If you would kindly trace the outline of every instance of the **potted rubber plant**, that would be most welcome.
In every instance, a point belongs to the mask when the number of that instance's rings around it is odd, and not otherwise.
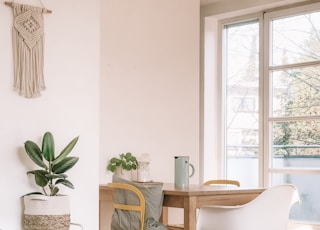
[[[46,132],[43,136],[41,148],[35,142],[28,140],[24,143],[25,150],[30,159],[40,168],[26,172],[33,175],[36,183],[41,189],[41,191],[29,193],[23,197],[24,201],[24,229],[29,230],[33,229],[42,230],[51,229],[68,230],[70,226],[70,215],[69,198],[66,194],[61,196],[59,186],[65,186],[72,189],[75,187],[68,178],[66,172],[74,166],[80,158],[68,156],[78,141],[79,137],[74,138],[56,157],[55,151],[55,147],[53,135],[49,132]]]
[[[115,175],[124,179],[131,181],[132,179],[132,170],[136,170],[138,167],[138,162],[136,157],[129,152],[125,153],[123,153],[118,156],[120,157],[114,157],[110,159],[107,165],[107,170],[115,173]]]

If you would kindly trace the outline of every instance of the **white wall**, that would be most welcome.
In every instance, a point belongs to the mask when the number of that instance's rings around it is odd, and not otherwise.
[[[81,223],[85,229],[98,229],[98,193],[99,173],[98,169],[99,149],[99,49],[100,35],[99,0],[82,1],[70,0],[58,0],[52,1],[42,0],[45,6],[54,13],[44,15],[45,29],[45,77],[47,88],[39,98],[29,99],[20,96],[12,90],[13,76],[11,29],[13,20],[11,8],[4,5],[4,1],[1,1],[0,10],[1,19],[0,24],[1,41],[0,46],[0,109],[0,144],[1,148],[0,173],[1,194],[0,199],[0,230],[15,230],[22,229],[21,224],[22,211],[21,196],[37,189],[32,180],[26,175],[26,171],[35,167],[26,156],[23,147],[24,142],[29,139],[40,142],[44,131],[51,131],[55,137],[56,151],[60,151],[75,136],[80,135],[80,139],[72,154],[80,157],[79,163],[69,172],[69,179],[75,184],[75,190],[66,189],[62,192],[71,195],[71,217],[72,221]],[[30,1],[31,4],[38,4],[40,1]]]
[[[189,183],[198,183],[199,179],[199,32],[200,6],[199,0],[102,0],[101,61],[101,131],[100,183],[106,183],[111,181],[111,173],[105,170],[107,162],[113,156],[129,151],[138,156],[144,153],[149,153],[152,159],[151,166],[151,178],[156,181],[174,183],[174,155],[190,155],[190,161],[195,165],[196,173]],[[171,211],[169,222],[180,221],[181,213]]]
[[[86,1],[43,1],[44,5],[54,13],[45,15],[45,77],[47,88],[41,97],[34,99],[25,99],[12,90],[13,72],[11,33],[12,19],[11,9],[3,4],[0,8],[1,22],[0,67],[2,71],[0,88],[1,124],[0,134],[2,147],[0,164],[1,170],[0,181],[1,185],[0,230],[21,229],[21,221],[22,205],[20,196],[37,189],[32,180],[26,176],[26,171],[33,167],[23,150],[23,143],[28,139],[40,142],[44,131],[50,131],[54,134],[57,150],[61,150],[74,136],[81,135],[73,154],[80,157],[80,161],[70,172],[70,179],[77,189],[63,191],[71,195],[72,221],[82,223],[85,229],[98,229],[98,194],[99,172],[98,167],[99,137],[101,141],[100,168],[100,184],[110,181],[111,175],[104,170],[107,161],[111,156],[128,151],[138,155],[145,152],[150,153],[152,158],[151,173],[154,180],[172,182],[174,174],[173,155],[190,155],[190,160],[196,167],[197,171],[190,183],[197,183],[199,175],[199,1],[171,0],[152,1],[148,0],[130,1],[104,0],[100,9],[98,0]],[[101,8],[101,36],[101,83],[99,88],[100,10]],[[99,104],[101,108],[101,118],[99,124]],[[99,90],[101,90],[101,102],[99,102]]]
[[[152,159],[151,168],[151,176],[153,180],[174,183],[174,155],[189,155],[196,168],[196,175],[191,179],[191,183],[197,182],[199,175],[199,14],[200,8],[198,0],[187,1],[183,0],[103,0],[102,6],[103,12],[102,17],[101,76],[101,148],[100,171],[100,183],[111,181],[111,173],[105,170],[107,162],[110,158],[121,153],[129,151],[138,156],[143,153],[149,153]]]

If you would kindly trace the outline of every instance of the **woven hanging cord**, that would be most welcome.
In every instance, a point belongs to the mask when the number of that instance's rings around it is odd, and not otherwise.
[[[15,3],[12,4],[14,20],[12,33],[13,35],[13,45],[14,67],[14,89],[22,96],[29,98],[40,96],[42,91],[45,89],[45,84],[43,72],[44,58],[44,41],[43,18],[43,9],[41,8]]]

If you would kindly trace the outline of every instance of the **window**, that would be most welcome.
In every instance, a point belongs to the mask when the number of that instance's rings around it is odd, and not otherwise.
[[[259,57],[259,21],[255,19],[247,21],[243,21],[230,24],[224,25],[224,65],[223,79],[225,108],[224,112],[225,120],[224,128],[225,130],[225,141],[224,150],[226,162],[226,177],[238,179],[242,185],[258,186],[259,165],[258,157],[259,153],[258,149],[259,145]]]
[[[253,112],[256,110],[255,105],[255,98],[246,96],[242,97],[235,97],[231,98],[232,102],[231,100],[232,106],[231,104],[233,112],[237,112],[237,111],[246,113],[247,112]]]
[[[258,16],[245,19],[221,22],[222,34],[221,77],[222,89],[221,97],[222,119],[222,146],[221,157],[224,161],[223,171],[226,178],[240,180],[243,186],[269,186],[284,183],[291,183],[297,186],[302,203],[293,207],[290,215],[291,219],[314,222],[320,222],[320,198],[319,194],[320,186],[320,4],[316,4],[269,12]]]

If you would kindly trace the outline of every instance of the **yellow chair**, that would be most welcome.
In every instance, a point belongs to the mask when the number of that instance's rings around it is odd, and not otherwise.
[[[208,181],[207,181],[203,184],[206,185],[220,184],[225,185],[234,185],[238,187],[240,187],[240,182],[236,180],[210,180]]]
[[[224,179],[222,180],[209,180],[203,183],[203,185],[213,185],[217,184],[224,185],[236,185],[234,186],[240,187],[240,182],[236,180],[230,180]],[[177,224],[175,225],[169,225],[167,226],[169,230],[183,230],[184,228],[183,224]]]
[[[139,199],[139,204],[141,205],[134,205],[115,203],[117,202],[113,201],[114,208],[116,209],[132,211],[136,211],[140,212],[140,229],[143,230],[144,228],[145,207],[145,200],[144,196],[139,189],[134,186],[128,184],[116,183],[109,183],[108,186],[112,188],[129,190],[136,194]]]

